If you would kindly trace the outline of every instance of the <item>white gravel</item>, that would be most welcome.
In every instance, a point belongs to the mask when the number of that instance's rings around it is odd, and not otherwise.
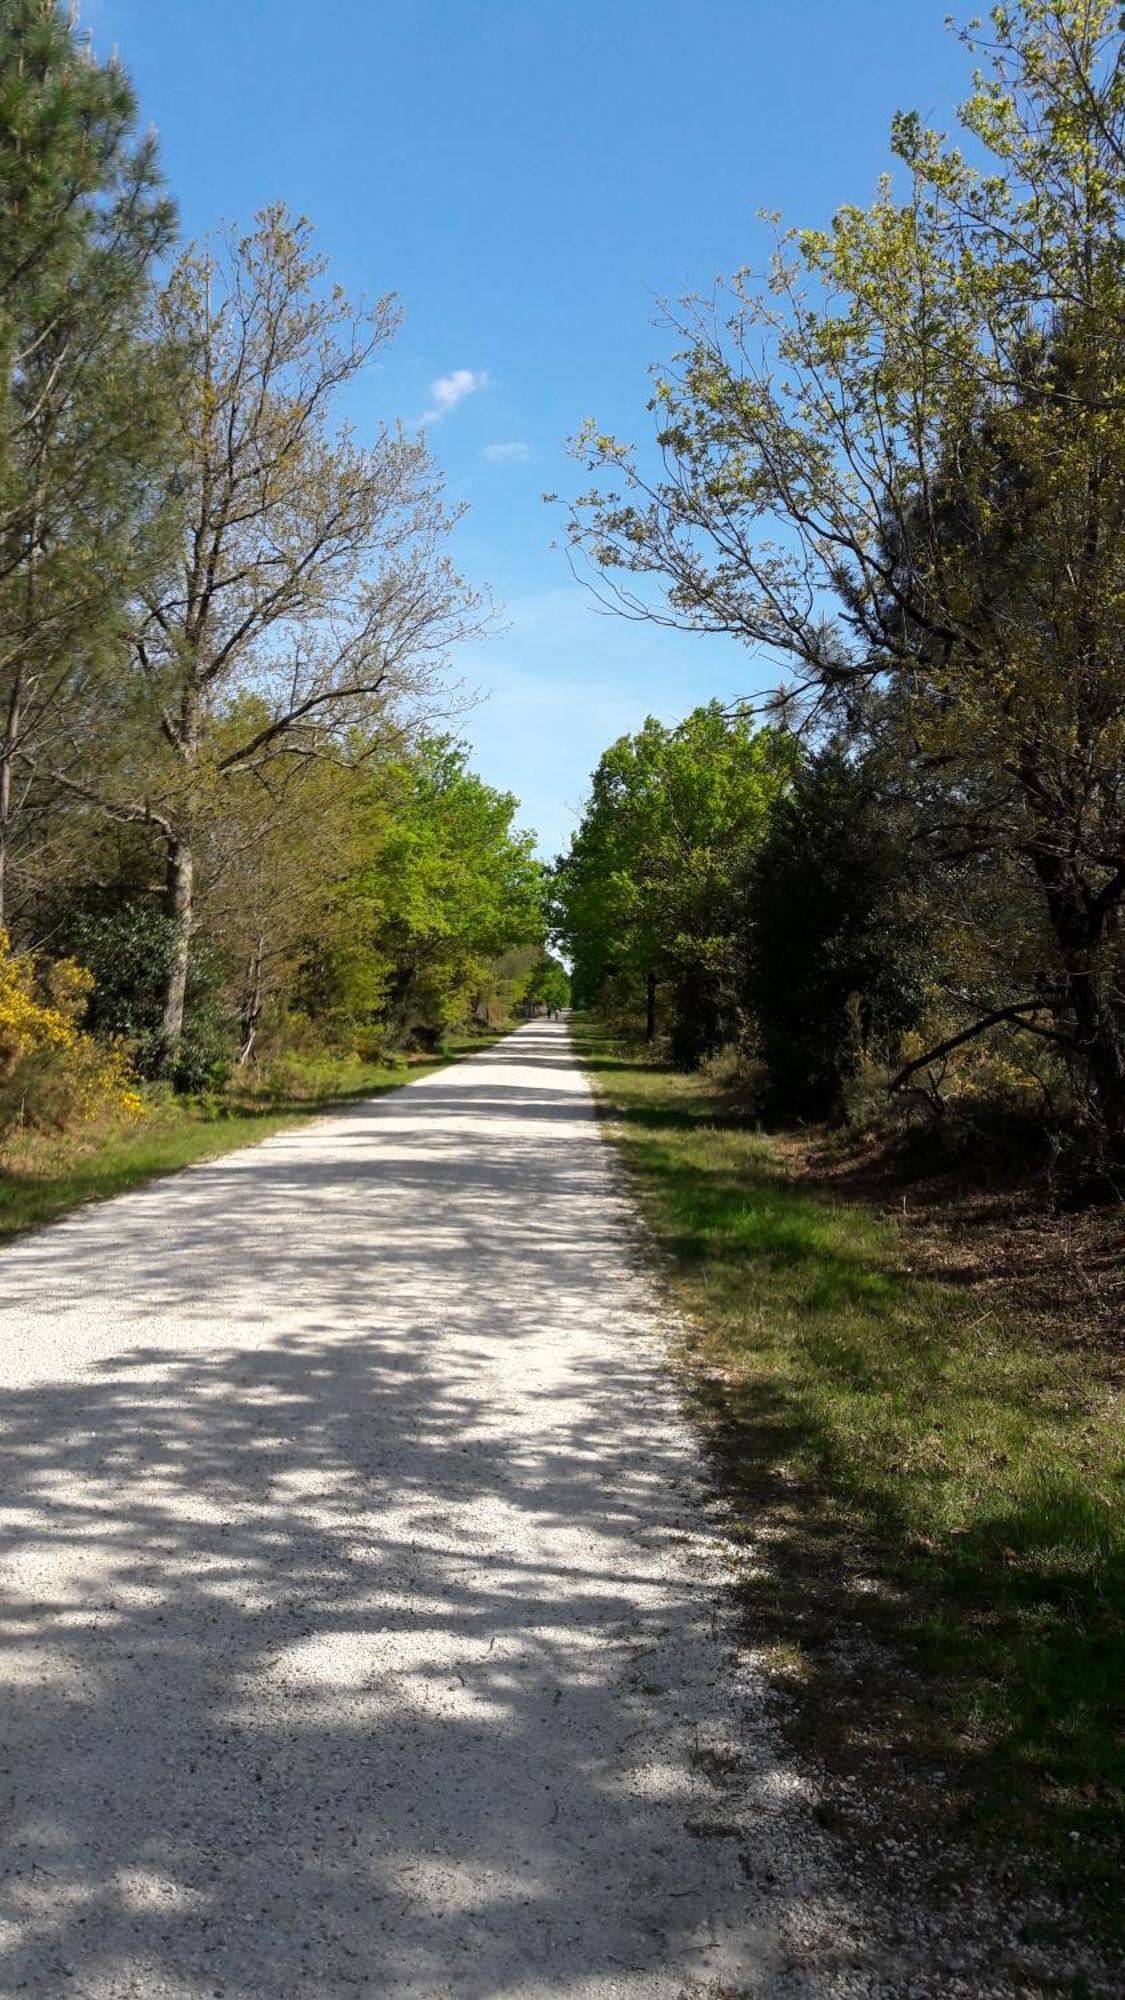
[[[695,1449],[661,1369],[657,1303],[631,1251],[632,1223],[562,1028],[536,1023],[471,1062],[68,1219],[0,1256],[3,1557],[0,1992],[83,1995],[380,1995],[392,2000],[686,2000],[687,1995],[868,1993],[853,1914],[823,1887],[822,1854],[802,1791],[776,1750],[766,1693],[732,1664],[730,1613]]]

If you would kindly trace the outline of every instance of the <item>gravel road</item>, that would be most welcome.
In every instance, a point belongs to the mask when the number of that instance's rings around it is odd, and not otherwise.
[[[856,1945],[848,1913],[824,1895],[799,1829],[809,1813],[774,1749],[766,1699],[734,1670],[720,1559],[694,1448],[661,1369],[658,1307],[632,1250],[633,1225],[562,1026],[535,1023],[464,1065],[76,1215],[0,1256],[3,1560],[0,1992],[105,1996],[381,1995],[391,2000],[596,2000],[847,1991]]]

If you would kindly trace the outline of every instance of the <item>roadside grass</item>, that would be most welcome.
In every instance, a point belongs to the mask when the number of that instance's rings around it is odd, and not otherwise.
[[[750,1635],[768,1672],[793,1691],[792,1728],[833,1774],[858,1780],[904,1820],[1014,1844],[1114,1936],[1125,1934],[1118,1889],[1125,1786],[1125,1479],[1119,1406],[1120,1354],[1062,1352],[1018,1319],[982,1311],[967,1289],[912,1270],[909,1235],[885,1217],[801,1186],[719,1082],[671,1073],[578,1021],[575,1035],[665,1266],[684,1327],[679,1363],[747,1556],[738,1573]]]
[[[221,1090],[181,1098],[157,1087],[146,1090],[146,1110],[139,1122],[106,1122],[82,1132],[49,1133],[30,1131],[11,1134],[0,1149],[0,1245],[15,1235],[50,1222],[85,1202],[108,1199],[162,1175],[268,1138],[273,1133],[348,1104],[384,1094],[495,1042],[506,1033],[450,1035],[431,1058],[364,1063],[357,1058],[305,1057],[268,1064],[260,1075],[237,1076]]]

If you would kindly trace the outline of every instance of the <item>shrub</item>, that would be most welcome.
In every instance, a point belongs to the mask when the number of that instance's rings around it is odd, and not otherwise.
[[[111,1112],[135,1118],[143,1111],[143,1101],[133,1084],[129,1063],[121,1047],[101,1045],[80,1026],[93,981],[88,970],[67,959],[41,968],[31,955],[14,953],[6,933],[0,931],[0,1136],[20,1122],[57,1131]]]
[[[131,891],[111,891],[84,894],[83,901],[60,905],[53,913],[53,937],[92,974],[86,1022],[99,1036],[127,1042],[136,1072],[151,1079],[164,1069],[163,1003],[175,939],[175,925],[151,896]],[[192,938],[187,985],[184,1028],[171,1077],[178,1092],[198,1092],[222,1083],[230,1063],[233,1034],[223,995],[225,968],[214,942],[203,933]]]

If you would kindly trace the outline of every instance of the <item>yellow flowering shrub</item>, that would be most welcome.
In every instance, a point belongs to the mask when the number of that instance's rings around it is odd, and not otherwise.
[[[72,961],[59,961],[41,968],[30,954],[14,952],[6,933],[0,929],[0,1135],[20,1123],[57,1131],[108,1113],[137,1117],[144,1110],[124,1049],[100,1044],[80,1026],[94,980],[87,970]]]

